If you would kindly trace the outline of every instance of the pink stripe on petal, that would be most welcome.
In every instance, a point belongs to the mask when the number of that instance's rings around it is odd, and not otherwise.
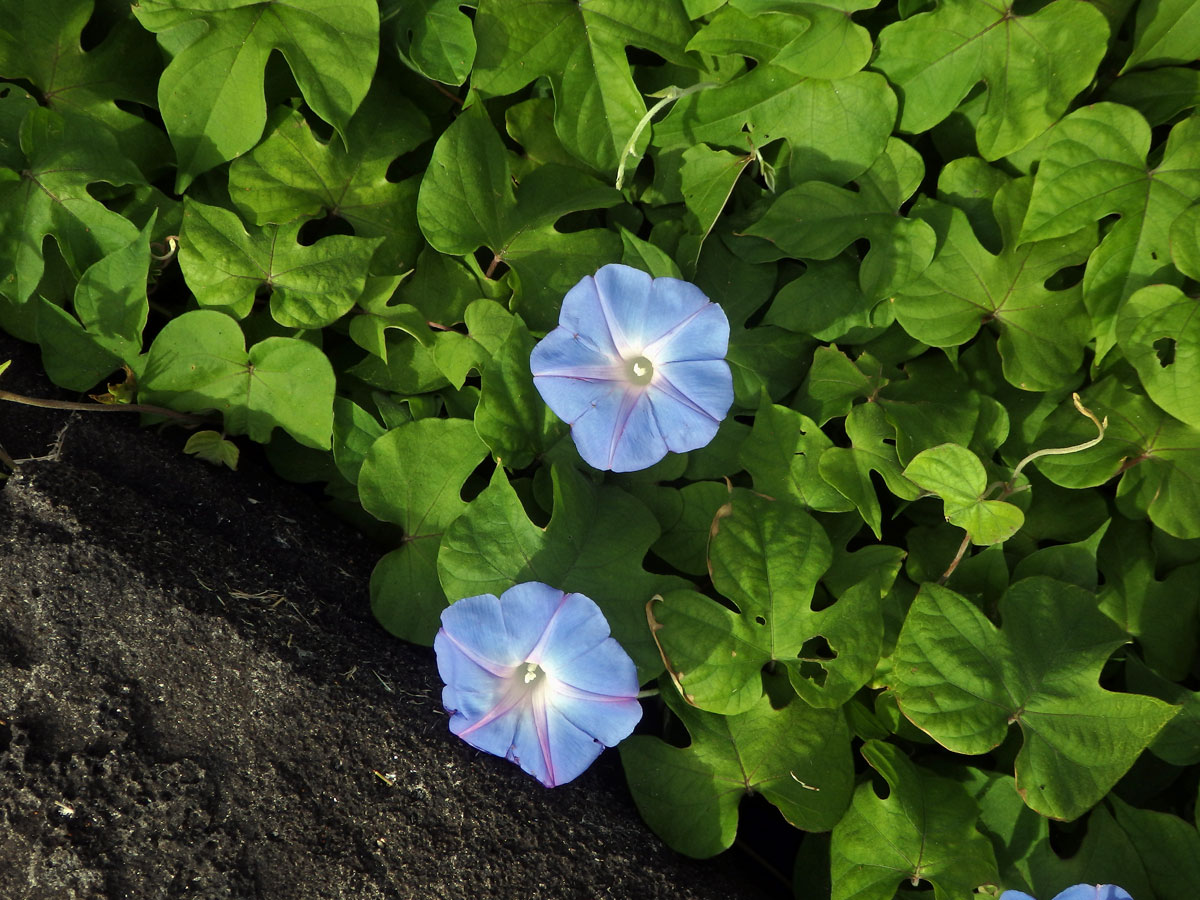
[[[607,319],[594,276],[585,276],[565,295],[560,313],[559,327],[586,340],[590,347],[607,357],[619,352]]]
[[[564,592],[558,604],[547,620],[542,632],[536,643],[527,656],[525,661],[540,665],[545,646],[553,631],[553,623],[566,604],[570,595]]]
[[[612,468],[617,451],[631,417],[638,404],[647,393],[644,389],[630,387],[623,396],[613,424],[613,434],[608,455],[607,468]]]
[[[722,420],[706,410],[681,391],[658,369],[654,382],[651,384],[651,388],[659,391],[669,399],[681,404],[695,412],[719,423]]]
[[[605,366],[589,365],[570,366],[554,369],[542,369],[533,374],[535,378],[550,377],[565,377],[579,379],[599,381],[620,381],[625,379],[623,363]]]
[[[458,732],[458,736],[463,738],[480,729],[509,713],[520,704],[529,695],[526,691],[518,689],[517,685],[512,685],[498,704],[485,715],[462,731]]]
[[[547,775],[547,786],[551,787],[556,786],[557,782],[553,757],[551,752],[547,711],[547,706],[544,688],[535,692],[532,704],[532,716]]]
[[[674,325],[665,332],[655,338],[645,346],[643,353],[653,361],[658,350],[682,330],[688,327],[692,321],[710,307],[706,306],[698,309]]]
[[[516,666],[501,664],[485,658],[463,644],[444,628],[440,631],[466,658],[491,674],[501,678],[507,678],[516,670]]]
[[[575,687],[565,682],[556,680],[552,687],[553,693],[566,699],[605,703],[612,702],[626,702],[635,698],[628,694],[617,695],[598,693]]]

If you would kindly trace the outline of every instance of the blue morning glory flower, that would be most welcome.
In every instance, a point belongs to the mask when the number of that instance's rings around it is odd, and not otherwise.
[[[708,445],[733,402],[732,376],[726,358],[730,331],[728,320],[720,306],[710,301],[696,285],[669,277],[652,278],[645,272],[613,263],[582,279],[565,295],[558,325],[533,350],[530,361],[536,387],[551,410],[572,426],[572,436],[582,458],[595,468],[623,472],[645,469],[662,459],[668,451],[684,452]]]
[[[613,746],[630,734],[643,713],[637,698],[639,687],[635,664],[610,634],[609,624],[598,606],[582,593],[566,593],[536,581],[513,586],[498,598],[490,593],[458,600],[443,611],[434,646],[440,675],[444,681],[443,704],[450,714],[450,730],[479,750],[508,758],[548,787],[567,783],[582,773],[607,746]]]
[[[1079,884],[1066,889],[1058,894],[1053,900],[1132,900],[1131,896],[1121,887],[1110,884],[1099,885],[1089,884]],[[1035,900],[1031,896],[1023,892],[1012,890],[1007,890],[1000,896],[999,900]]]

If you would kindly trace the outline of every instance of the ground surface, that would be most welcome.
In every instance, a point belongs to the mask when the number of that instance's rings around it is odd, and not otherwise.
[[[367,608],[367,580],[379,550],[251,460],[236,475],[182,455],[183,432],[148,432],[124,414],[66,414],[0,403],[0,443],[14,459],[47,455],[65,423],[57,459],[24,463],[0,490],[0,898],[7,900],[160,900],[164,898],[455,898],[760,898],[729,860],[697,863],[670,852],[638,819],[613,751],[572,785],[548,791],[503,760],[481,755],[448,733],[432,651],[400,643],[376,626]],[[37,353],[0,335],[0,360],[15,359],[2,384],[7,391],[63,398],[38,372]]]

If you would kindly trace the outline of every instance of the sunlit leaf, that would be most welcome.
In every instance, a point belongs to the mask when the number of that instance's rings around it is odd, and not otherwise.
[[[397,524],[403,529],[402,544],[381,559],[371,576],[371,609],[384,627],[403,638],[431,645],[441,614],[448,601],[437,578],[438,547],[444,532],[468,507],[459,494],[465,481],[487,454],[471,423],[461,419],[423,419],[390,430],[369,446],[358,478],[358,492],[363,508],[377,518]]]
[[[0,287],[18,302],[27,300],[44,274],[43,237],[52,235],[64,260],[77,275],[104,256],[126,246],[137,237],[139,229],[127,219],[103,206],[87,189],[97,183],[124,185],[143,183],[143,177],[122,152],[113,136],[95,121],[70,114],[63,116],[45,108],[27,108],[19,130],[20,155],[24,158],[19,171],[0,169]]]
[[[567,150],[602,172],[615,172],[625,146],[646,109],[640,90],[635,85],[625,51],[626,46],[641,47],[682,63],[682,50],[693,30],[679,0],[659,0],[651,5],[638,0],[602,0],[598,3],[579,4],[570,0],[481,0],[474,22],[478,46],[471,86],[487,96],[512,93],[542,75],[549,78],[555,94],[555,130]]]
[[[1110,213],[1121,216],[1089,258],[1083,282],[1083,299],[1092,318],[1099,352],[1104,355],[1115,341],[1117,318],[1124,303],[1137,289],[1159,282],[1180,284],[1179,276],[1170,267],[1170,225],[1200,192],[1200,118],[1186,119],[1172,130],[1160,163],[1151,167],[1146,164],[1151,144],[1151,130],[1141,115],[1127,107],[1106,103],[1080,109],[1063,119],[1050,134],[1038,170],[1020,234],[1021,242],[1066,238]]]
[[[1054,122],[1092,78],[1105,51],[1109,28],[1102,14],[1091,5],[1054,0],[1029,15],[1015,15],[1011,9],[975,0],[942,0],[935,10],[918,14],[884,28],[879,34],[879,52],[873,64],[897,86],[903,98],[900,127],[908,133],[922,132],[941,122],[964,100],[975,85],[983,82],[987,87],[986,105],[976,128],[977,147],[984,159],[997,159],[1020,149]]]
[[[316,346],[295,338],[269,337],[246,350],[245,340],[235,320],[214,310],[193,310],[174,319],[164,327],[151,344],[142,382],[141,402],[165,404],[182,411],[215,411],[222,414],[227,432],[248,434],[252,440],[265,444],[276,426],[287,430],[299,443],[318,449],[330,448],[333,418],[334,373],[327,357]]]

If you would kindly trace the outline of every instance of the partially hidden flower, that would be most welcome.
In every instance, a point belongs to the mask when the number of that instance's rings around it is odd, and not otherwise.
[[[1057,894],[1053,900],[1132,900],[1131,895],[1122,888],[1118,886],[1110,884],[1097,885],[1093,884],[1079,884],[1068,888]],[[1012,890],[1008,890],[1001,894],[999,900],[1035,900],[1030,895],[1023,892]]]
[[[656,278],[628,266],[611,264],[584,278],[565,295],[558,325],[533,349],[530,362],[536,388],[552,411],[571,425],[573,439],[583,460],[598,469],[626,472],[648,468],[670,452],[685,452],[703,447],[712,440],[733,402],[732,374],[726,359],[730,329],[724,311],[693,284],[669,277]]]
[[[548,787],[565,784],[581,774],[607,746],[613,746],[629,735],[643,714],[637,698],[639,684],[634,663],[613,637],[601,609],[585,594],[564,592],[536,581],[516,585],[499,596],[486,594],[458,600],[443,611],[434,644],[439,672],[445,684],[442,703],[450,714],[450,730],[476,748],[509,759]]]

